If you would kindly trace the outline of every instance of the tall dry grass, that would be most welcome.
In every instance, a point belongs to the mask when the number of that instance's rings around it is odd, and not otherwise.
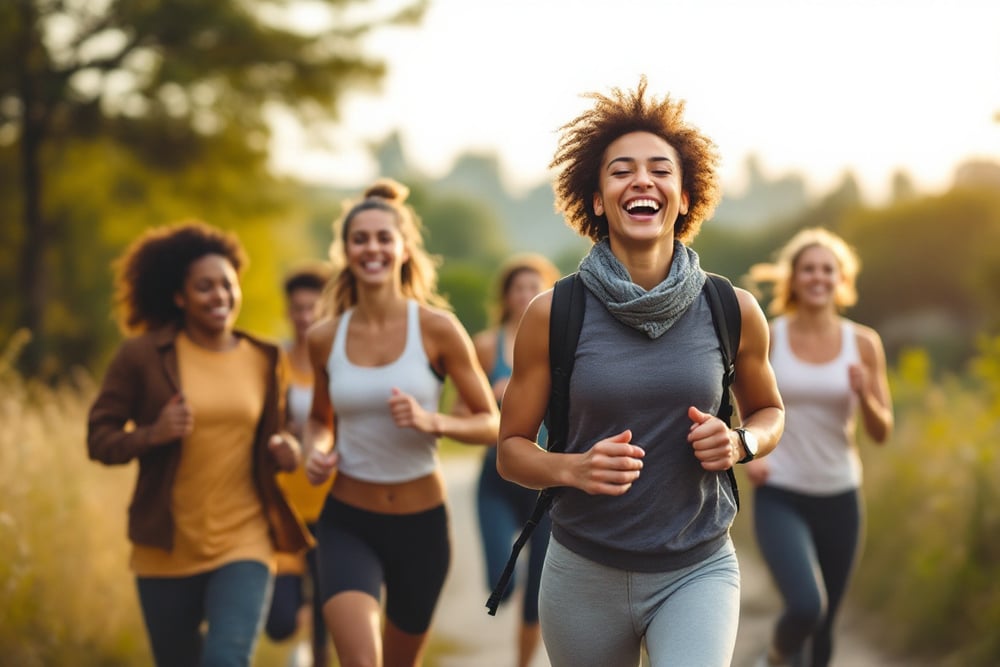
[[[86,413],[95,388],[89,375],[78,371],[54,387],[24,379],[14,370],[13,361],[27,338],[23,332],[6,344],[0,359],[0,580],[0,657],[1,663],[26,667],[60,665],[143,665],[148,660],[138,604],[127,566],[128,547],[125,535],[126,506],[135,473],[133,467],[105,468],[87,460],[85,442]]]
[[[92,376],[79,369],[54,386],[23,378],[15,369],[14,361],[27,340],[27,333],[19,333],[0,347],[0,664],[21,667],[133,667],[152,665],[134,583],[128,564],[130,546],[126,536],[127,508],[135,480],[136,464],[108,467],[88,460],[85,443],[87,412],[98,388]],[[257,667],[284,667],[295,642],[273,643],[262,634],[254,662]],[[427,661],[429,667],[455,648],[432,638]],[[303,627],[297,637],[306,638],[309,631]]]

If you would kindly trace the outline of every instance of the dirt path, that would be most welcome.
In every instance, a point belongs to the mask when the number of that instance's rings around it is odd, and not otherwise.
[[[445,466],[450,498],[453,541],[452,565],[435,620],[434,639],[439,656],[427,667],[515,667],[515,635],[517,627],[518,604],[514,601],[505,604],[494,618],[488,615],[485,605],[489,592],[486,588],[484,569],[474,505],[474,490],[480,462],[477,456],[447,458]],[[743,604],[738,638],[732,667],[750,667],[765,645],[777,608],[777,601],[766,572],[754,554],[741,554]],[[837,654],[833,667],[914,667],[912,662],[896,662],[882,655],[851,628],[851,619],[845,616],[838,633]],[[551,667],[541,650],[531,667]]]

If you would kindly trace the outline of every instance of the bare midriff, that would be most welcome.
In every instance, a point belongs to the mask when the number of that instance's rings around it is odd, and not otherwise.
[[[444,480],[440,469],[428,475],[412,480],[396,483],[384,483],[364,481],[349,476],[342,473],[338,473],[330,492],[334,498],[346,504],[373,512],[389,514],[407,514],[425,511],[439,506],[445,501],[446,495]]]

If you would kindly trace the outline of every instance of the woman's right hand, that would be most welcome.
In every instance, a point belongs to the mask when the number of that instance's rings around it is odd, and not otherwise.
[[[163,444],[177,440],[187,436],[192,432],[194,422],[193,413],[184,398],[183,394],[178,392],[165,404],[151,428],[150,441],[159,444]]]
[[[580,456],[573,472],[574,479],[579,483],[574,485],[591,495],[621,495],[628,491],[639,476],[643,465],[642,459],[645,453],[641,447],[631,444],[632,432],[627,429],[621,433],[600,440],[589,450]]]
[[[307,478],[310,483],[316,486],[322,485],[331,477],[338,464],[339,454],[335,451],[325,453],[313,448],[306,460],[304,466],[304,470]]]

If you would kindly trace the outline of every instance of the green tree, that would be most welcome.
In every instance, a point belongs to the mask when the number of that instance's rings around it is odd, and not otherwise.
[[[995,295],[1000,263],[1000,197],[991,189],[955,189],[945,194],[898,203],[884,209],[861,211],[846,218],[838,231],[857,248],[862,261],[862,271],[858,279],[859,303],[851,311],[854,317],[878,328],[891,355],[907,346],[920,345],[929,348],[936,363],[954,371],[973,353],[977,334],[987,332],[995,334],[1000,326],[1000,307]]]
[[[265,159],[268,138],[266,111],[270,105],[285,108],[303,120],[335,119],[344,92],[358,86],[375,86],[385,74],[385,63],[361,55],[361,40],[372,31],[386,25],[411,24],[421,19],[428,0],[415,0],[392,15],[378,17],[351,10],[361,0],[328,0],[310,4],[328,9],[330,21],[322,29],[298,30],[289,20],[296,1],[110,0],[104,3],[62,0],[15,0],[0,5],[0,147],[15,145],[22,198],[20,232],[9,235],[17,240],[17,291],[22,301],[16,321],[34,332],[37,340],[44,343],[46,303],[50,300],[48,270],[59,259],[50,253],[50,239],[64,236],[61,220],[51,212],[46,176],[75,138],[109,135],[154,164],[170,168],[192,163],[220,136],[240,137],[251,166]],[[29,366],[39,358],[37,344],[27,358]]]
[[[426,182],[414,185],[411,201],[425,225],[427,250],[442,259],[439,277],[440,292],[447,297],[456,314],[471,333],[486,326],[486,306],[490,282],[497,268],[511,251],[503,227],[492,206],[487,200],[470,196],[453,194],[447,190],[440,194],[437,189]]]

